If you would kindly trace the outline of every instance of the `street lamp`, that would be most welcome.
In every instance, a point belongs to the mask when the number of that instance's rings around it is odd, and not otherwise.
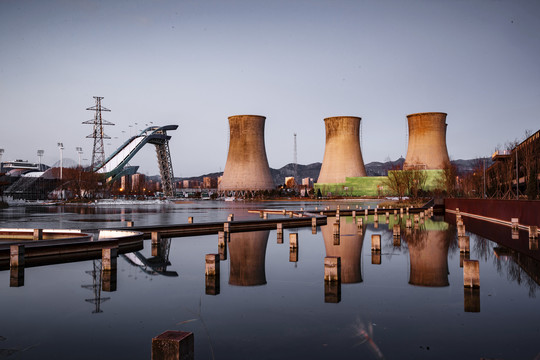
[[[42,157],[44,153],[44,150],[37,150],[37,155],[39,158],[39,170],[40,172],[42,168],[41,163],[42,165]]]
[[[63,143],[59,142],[58,141],[57,145],[60,151],[60,178],[61,182],[63,178],[63,151],[64,147]]]
[[[0,161],[1,163],[2,156],[4,152],[4,149],[0,149]]]
[[[81,156],[83,152],[83,151],[82,147],[76,147],[76,151],[78,152],[79,160],[79,168],[81,168]]]

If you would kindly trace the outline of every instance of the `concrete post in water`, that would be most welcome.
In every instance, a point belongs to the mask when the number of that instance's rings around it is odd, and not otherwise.
[[[465,236],[465,231],[466,233],[465,226],[466,225],[459,225],[457,231],[458,229],[458,236]]]
[[[397,215],[397,209],[394,209],[393,211],[394,215]]]
[[[403,208],[400,208],[400,215],[403,215]]]
[[[399,237],[400,235],[400,225],[398,224],[394,224],[393,227],[393,236],[395,237]]]
[[[415,223],[419,223],[419,215],[418,214],[414,214],[414,221]]]
[[[284,208],[282,211],[282,215],[286,215],[286,211]]]
[[[277,234],[277,242],[278,244],[282,244],[283,242],[283,225],[282,223],[278,223],[277,226],[277,230],[276,228]]]
[[[519,229],[512,229],[512,239],[515,240],[519,240]]]
[[[341,282],[341,258],[338,256],[327,256],[324,260],[324,278],[325,282]]]
[[[156,231],[152,231],[151,234],[151,241],[152,245],[159,243],[161,241],[161,237],[160,233]]]
[[[356,218],[356,212],[354,209],[352,212],[352,217],[355,218]]]
[[[117,266],[118,247],[114,247],[112,246],[110,247],[104,247],[102,250],[102,269],[105,270],[116,270]]]
[[[538,237],[538,227],[536,226],[529,226],[529,238],[532,239],[537,239]]]
[[[459,218],[456,222],[456,226],[459,226],[464,225],[463,221],[460,219]]]
[[[263,219],[268,219],[268,215],[265,211],[263,214]]]
[[[293,218],[293,211],[292,211],[290,212],[289,213],[289,218]]]
[[[460,236],[458,237],[459,243],[460,253],[470,253],[470,240],[469,236]]]
[[[375,234],[371,236],[371,248],[372,252],[377,251],[381,252],[381,235],[379,234]]]
[[[511,218],[511,223],[512,229],[519,229],[519,218]]]
[[[33,232],[33,240],[42,240],[43,238],[43,229],[34,229]]]
[[[420,217],[420,219],[424,219],[425,214],[423,211],[419,213]]]
[[[390,215],[388,211],[386,213],[385,211],[385,216],[388,221]]]
[[[230,224],[229,222],[225,222],[224,225],[224,231],[225,233],[229,233],[230,231]]]
[[[393,236],[393,246],[398,247],[402,246],[401,245],[401,236],[399,235],[397,236]]]
[[[290,248],[296,249],[297,247],[298,249],[298,233],[291,233],[289,234]]]
[[[188,217],[188,223],[191,224],[193,223],[193,217]]]
[[[232,213],[231,212],[228,216],[228,220],[227,220],[228,222],[233,221],[234,221],[234,214]]]
[[[194,360],[194,337],[192,332],[172,331],[169,330],[152,339],[152,354],[151,356],[152,360]]]
[[[312,225],[311,223],[312,227],[316,227],[317,225],[317,219],[316,217],[312,217],[311,219]]]
[[[25,263],[25,250],[24,245],[11,245],[10,248],[10,268],[19,267],[24,267]]]
[[[378,221],[375,221],[373,224],[375,229],[378,229],[379,226]]]
[[[367,217],[369,213],[367,208],[366,210],[365,208],[364,213],[366,218]]]
[[[225,232],[223,231],[218,231],[218,247],[221,248],[226,246],[225,236]]]
[[[538,250],[539,246],[538,243],[538,238],[529,238],[529,250],[533,250],[534,251]]]
[[[205,257],[205,275],[208,276],[219,276],[220,267],[220,263],[219,254],[206,254]]]
[[[378,215],[376,212],[374,215],[374,222],[378,222]]]
[[[410,218],[407,218],[406,221],[406,228],[410,228],[408,229],[412,228],[412,222]]]
[[[264,214],[264,211],[259,211],[259,217],[262,218],[263,218]]]
[[[127,227],[134,227],[134,221],[127,221],[126,224]]]
[[[479,260],[464,260],[464,287],[471,288],[480,288],[479,270]]]

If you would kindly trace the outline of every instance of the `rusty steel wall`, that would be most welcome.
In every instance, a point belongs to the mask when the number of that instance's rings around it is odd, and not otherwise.
[[[438,112],[430,112],[426,113],[420,113],[407,115],[409,134],[408,148],[406,158],[403,167],[405,169],[417,168],[422,169],[442,169],[449,160],[446,142],[446,127],[447,129],[446,118],[447,114]]]
[[[326,140],[325,151],[319,177],[317,183],[342,183],[346,181],[346,177],[362,177],[367,175],[362,157],[359,138],[359,132],[361,117],[342,116],[340,117],[332,117],[324,119],[326,132]]]
[[[221,191],[262,190],[273,190],[275,186],[270,171],[265,148],[264,135],[265,117],[254,115],[239,115],[229,117],[230,133],[230,138],[228,155],[226,164],[221,182],[217,188]]]
[[[518,218],[520,224],[529,226],[530,225],[540,226],[540,201],[514,200],[482,199],[445,199],[445,209],[455,210],[458,207],[460,211],[510,222],[512,218]]]

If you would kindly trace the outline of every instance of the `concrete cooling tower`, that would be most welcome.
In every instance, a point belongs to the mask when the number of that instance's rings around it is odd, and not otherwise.
[[[361,177],[366,176],[366,173],[360,147],[359,133],[361,117],[343,116],[341,117],[331,117],[325,119],[326,139],[325,151],[323,161],[317,183],[342,183],[346,181],[346,177]]]
[[[273,190],[275,186],[271,175],[265,150],[264,133],[265,117],[254,115],[238,115],[229,117],[230,133],[229,151],[225,168],[221,182],[219,186],[219,191],[265,190]]]
[[[438,112],[422,113],[412,114],[407,116],[408,120],[409,137],[407,155],[403,167],[404,170],[411,169],[442,169],[449,160],[446,142],[446,131],[447,125],[445,121],[447,114]]]

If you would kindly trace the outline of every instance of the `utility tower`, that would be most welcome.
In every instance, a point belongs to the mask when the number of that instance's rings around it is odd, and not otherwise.
[[[298,134],[294,133],[294,175],[295,183],[298,184],[298,182],[297,175],[298,177],[297,168],[298,167],[297,160],[297,135]]]
[[[111,111],[101,105],[101,101],[104,97],[93,96],[96,102],[95,106],[90,107],[85,110],[95,111],[94,119],[89,120],[82,123],[83,124],[93,124],[93,133],[87,136],[87,138],[93,138],[94,140],[92,155],[92,160],[91,164],[93,170],[94,169],[105,162],[105,153],[104,148],[103,139],[110,139],[110,137],[105,134],[103,130],[103,125],[114,125],[114,124],[102,118],[102,111]]]

